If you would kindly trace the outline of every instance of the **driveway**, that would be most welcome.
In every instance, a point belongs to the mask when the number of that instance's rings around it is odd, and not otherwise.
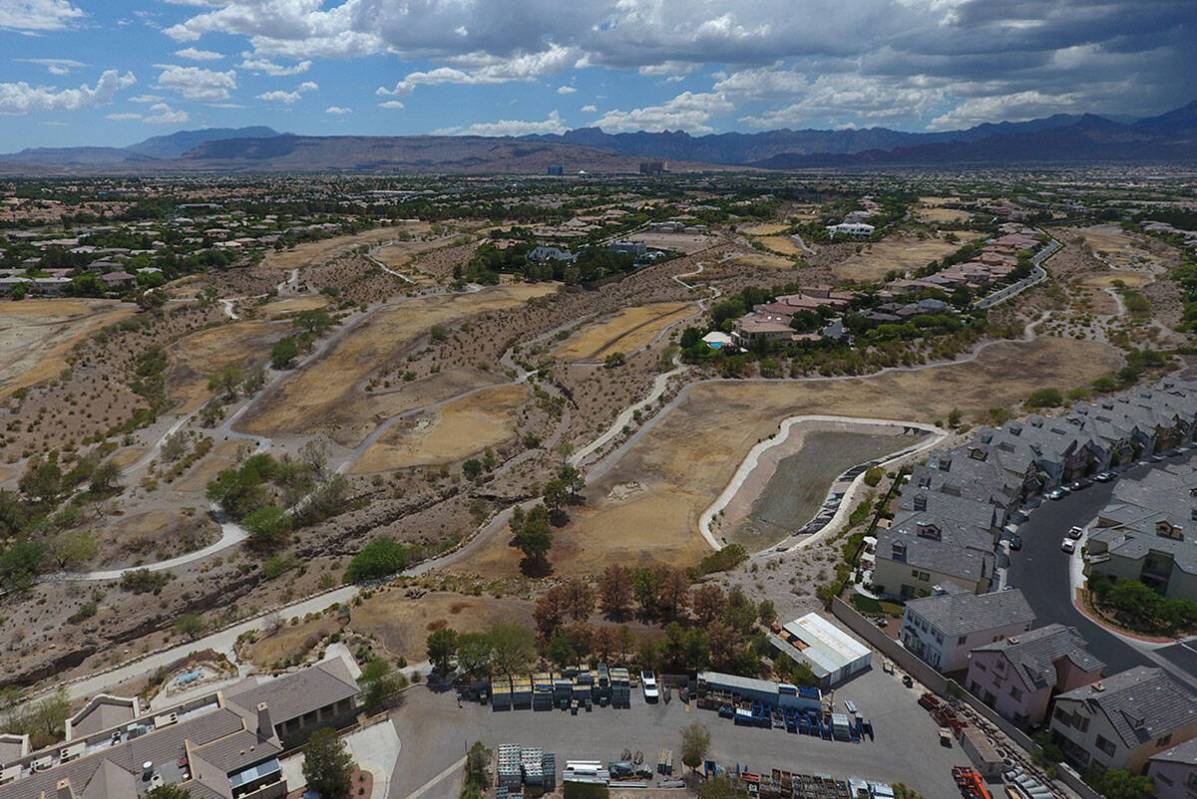
[[[1115,483],[1097,484],[1057,501],[1045,500],[1018,529],[1024,545],[1021,551],[1012,552],[1006,584],[1022,589],[1036,616],[1036,626],[1058,623],[1076,628],[1088,643],[1089,650],[1107,664],[1107,673],[1119,672],[1140,665],[1164,667],[1176,677],[1197,690],[1197,652],[1177,645],[1165,648],[1128,639],[1114,634],[1092,621],[1074,606],[1069,570],[1069,556],[1059,548],[1069,527],[1089,525],[1111,497]],[[1122,479],[1142,477],[1151,466],[1136,466],[1123,474]]]

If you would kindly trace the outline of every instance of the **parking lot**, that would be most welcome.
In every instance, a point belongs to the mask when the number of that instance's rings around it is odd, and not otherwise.
[[[556,752],[559,769],[569,759],[616,760],[624,749],[641,751],[651,767],[661,749],[674,750],[675,774],[681,774],[681,728],[697,720],[711,730],[711,759],[732,770],[737,763],[757,772],[774,768],[846,778],[852,776],[913,786],[929,799],[959,799],[951,767],[970,763],[957,745],[947,749],[939,744],[937,725],[917,703],[918,693],[903,687],[898,679],[876,668],[835,691],[838,710],[850,699],[864,718],[872,720],[876,739],[858,744],[826,740],[779,730],[738,727],[714,713],[683,705],[676,697],[670,704],[647,705],[636,691],[630,709],[595,708],[592,713],[579,712],[518,710],[494,712],[489,707],[466,703],[460,709],[453,694],[435,694],[422,687],[409,691],[405,705],[394,714],[402,746],[392,797],[407,797],[461,759],[471,742],[481,740],[492,748],[501,743],[515,743]],[[453,775],[421,794],[421,799],[457,796],[460,775]]]

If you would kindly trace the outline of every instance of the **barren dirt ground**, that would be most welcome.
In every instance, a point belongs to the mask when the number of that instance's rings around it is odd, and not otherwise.
[[[179,403],[174,411],[183,415],[201,406],[211,396],[206,384],[209,377],[227,367],[234,366],[246,368],[265,359],[274,342],[285,335],[286,326],[258,320],[241,320],[199,331],[181,338],[168,349],[172,364],[168,382],[168,395]]]
[[[137,310],[135,305],[105,300],[73,299],[28,299],[23,301],[0,303],[0,397],[7,396],[21,388],[31,386],[54,377],[67,366],[67,357],[75,343],[103,327],[130,316]]]
[[[831,267],[837,278],[864,282],[882,280],[890,270],[904,271],[921,267],[932,261],[954,252],[971,238],[977,238],[980,234],[968,234],[956,232],[961,241],[955,243],[929,238],[924,240],[912,239],[885,239],[876,243],[863,245],[860,252]]]

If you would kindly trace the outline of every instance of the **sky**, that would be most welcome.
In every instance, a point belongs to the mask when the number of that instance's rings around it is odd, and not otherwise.
[[[319,135],[481,134],[522,135],[597,126],[608,132],[681,130],[694,134],[791,128],[887,127],[914,131],[951,129],[1065,113],[1091,112],[1136,117],[1160,113],[1197,99],[1191,76],[1197,60],[1197,0],[0,0],[0,153],[38,146],[123,145],[182,129],[268,125],[279,131]]]

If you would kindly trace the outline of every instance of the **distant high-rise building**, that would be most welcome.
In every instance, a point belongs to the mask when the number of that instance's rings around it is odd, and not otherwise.
[[[564,176],[564,167],[561,165],[551,165],[547,167],[547,174],[551,176]]]
[[[661,161],[648,161],[639,163],[639,173],[646,175],[659,175],[666,172],[666,163]]]

